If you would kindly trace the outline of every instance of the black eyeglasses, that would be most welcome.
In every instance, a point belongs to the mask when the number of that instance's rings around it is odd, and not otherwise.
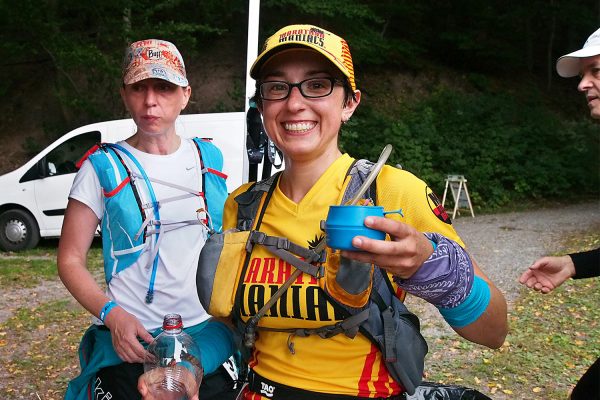
[[[281,100],[285,99],[290,95],[291,91],[294,87],[298,88],[303,97],[308,98],[318,98],[325,97],[331,94],[336,83],[342,83],[342,81],[338,79],[329,77],[324,77],[322,78],[310,78],[297,83],[293,83],[282,81],[264,81],[259,84],[259,91],[261,99],[269,101],[270,100]]]

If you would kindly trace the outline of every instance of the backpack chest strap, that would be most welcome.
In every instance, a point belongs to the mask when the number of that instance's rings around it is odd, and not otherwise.
[[[325,325],[318,328],[272,328],[259,326],[258,330],[281,332],[286,332],[291,333],[291,336],[307,337],[311,335],[317,335],[324,339],[330,338],[339,334],[343,333],[350,338],[354,338],[358,332],[360,324],[368,319],[370,311],[371,309],[367,308],[362,311],[334,324]]]
[[[296,244],[285,238],[267,235],[259,231],[252,231],[249,236],[248,242],[246,250],[250,253],[255,244],[259,244],[265,247],[268,251],[284,260],[298,269],[314,277],[319,278],[324,275],[324,266],[316,266],[309,263],[321,260],[321,255],[312,250],[303,247]],[[303,258],[298,258],[293,254],[296,254]]]
[[[295,351],[293,339],[295,336],[302,337],[307,337],[311,335],[317,335],[323,339],[327,339],[342,333],[351,339],[355,337],[359,331],[360,325],[369,318],[370,310],[371,309],[367,308],[360,312],[334,324],[325,325],[318,328],[290,328],[286,329],[282,328],[256,327],[260,331],[285,332],[290,334],[287,340],[287,346],[291,354],[295,354]]]

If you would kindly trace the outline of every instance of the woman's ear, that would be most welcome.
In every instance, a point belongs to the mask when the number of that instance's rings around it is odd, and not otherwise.
[[[360,102],[361,98],[361,94],[360,90],[355,90],[354,93],[354,97],[349,99],[344,105],[344,106],[342,110],[342,122],[347,122],[353,114]]]
[[[186,107],[188,103],[191,96],[191,86],[189,86],[182,88],[183,90],[183,99],[181,107],[182,112]]]

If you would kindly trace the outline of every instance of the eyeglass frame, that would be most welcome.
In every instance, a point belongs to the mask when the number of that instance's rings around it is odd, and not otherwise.
[[[297,87],[301,95],[305,98],[310,99],[314,99],[323,98],[328,96],[332,94],[336,83],[341,84],[342,87],[344,87],[344,80],[338,78],[330,77],[311,77],[295,83],[287,82],[288,81],[275,80],[261,81],[257,82],[257,87],[260,100],[269,101],[278,101],[287,99],[290,95],[294,87]],[[331,88],[329,93],[323,95],[317,96],[308,96],[303,92],[302,88],[302,84],[308,81],[314,80],[318,80],[320,79],[327,80],[331,82]],[[288,92],[284,97],[275,99],[270,99],[264,98],[263,94],[262,89],[263,84],[268,83],[273,83],[275,82],[284,84],[288,86]]]

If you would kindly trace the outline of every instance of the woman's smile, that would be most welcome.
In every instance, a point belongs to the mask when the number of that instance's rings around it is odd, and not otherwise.
[[[317,124],[316,122],[312,121],[305,121],[303,122],[284,122],[283,125],[284,129],[291,132],[296,133],[303,133],[313,129]]]

